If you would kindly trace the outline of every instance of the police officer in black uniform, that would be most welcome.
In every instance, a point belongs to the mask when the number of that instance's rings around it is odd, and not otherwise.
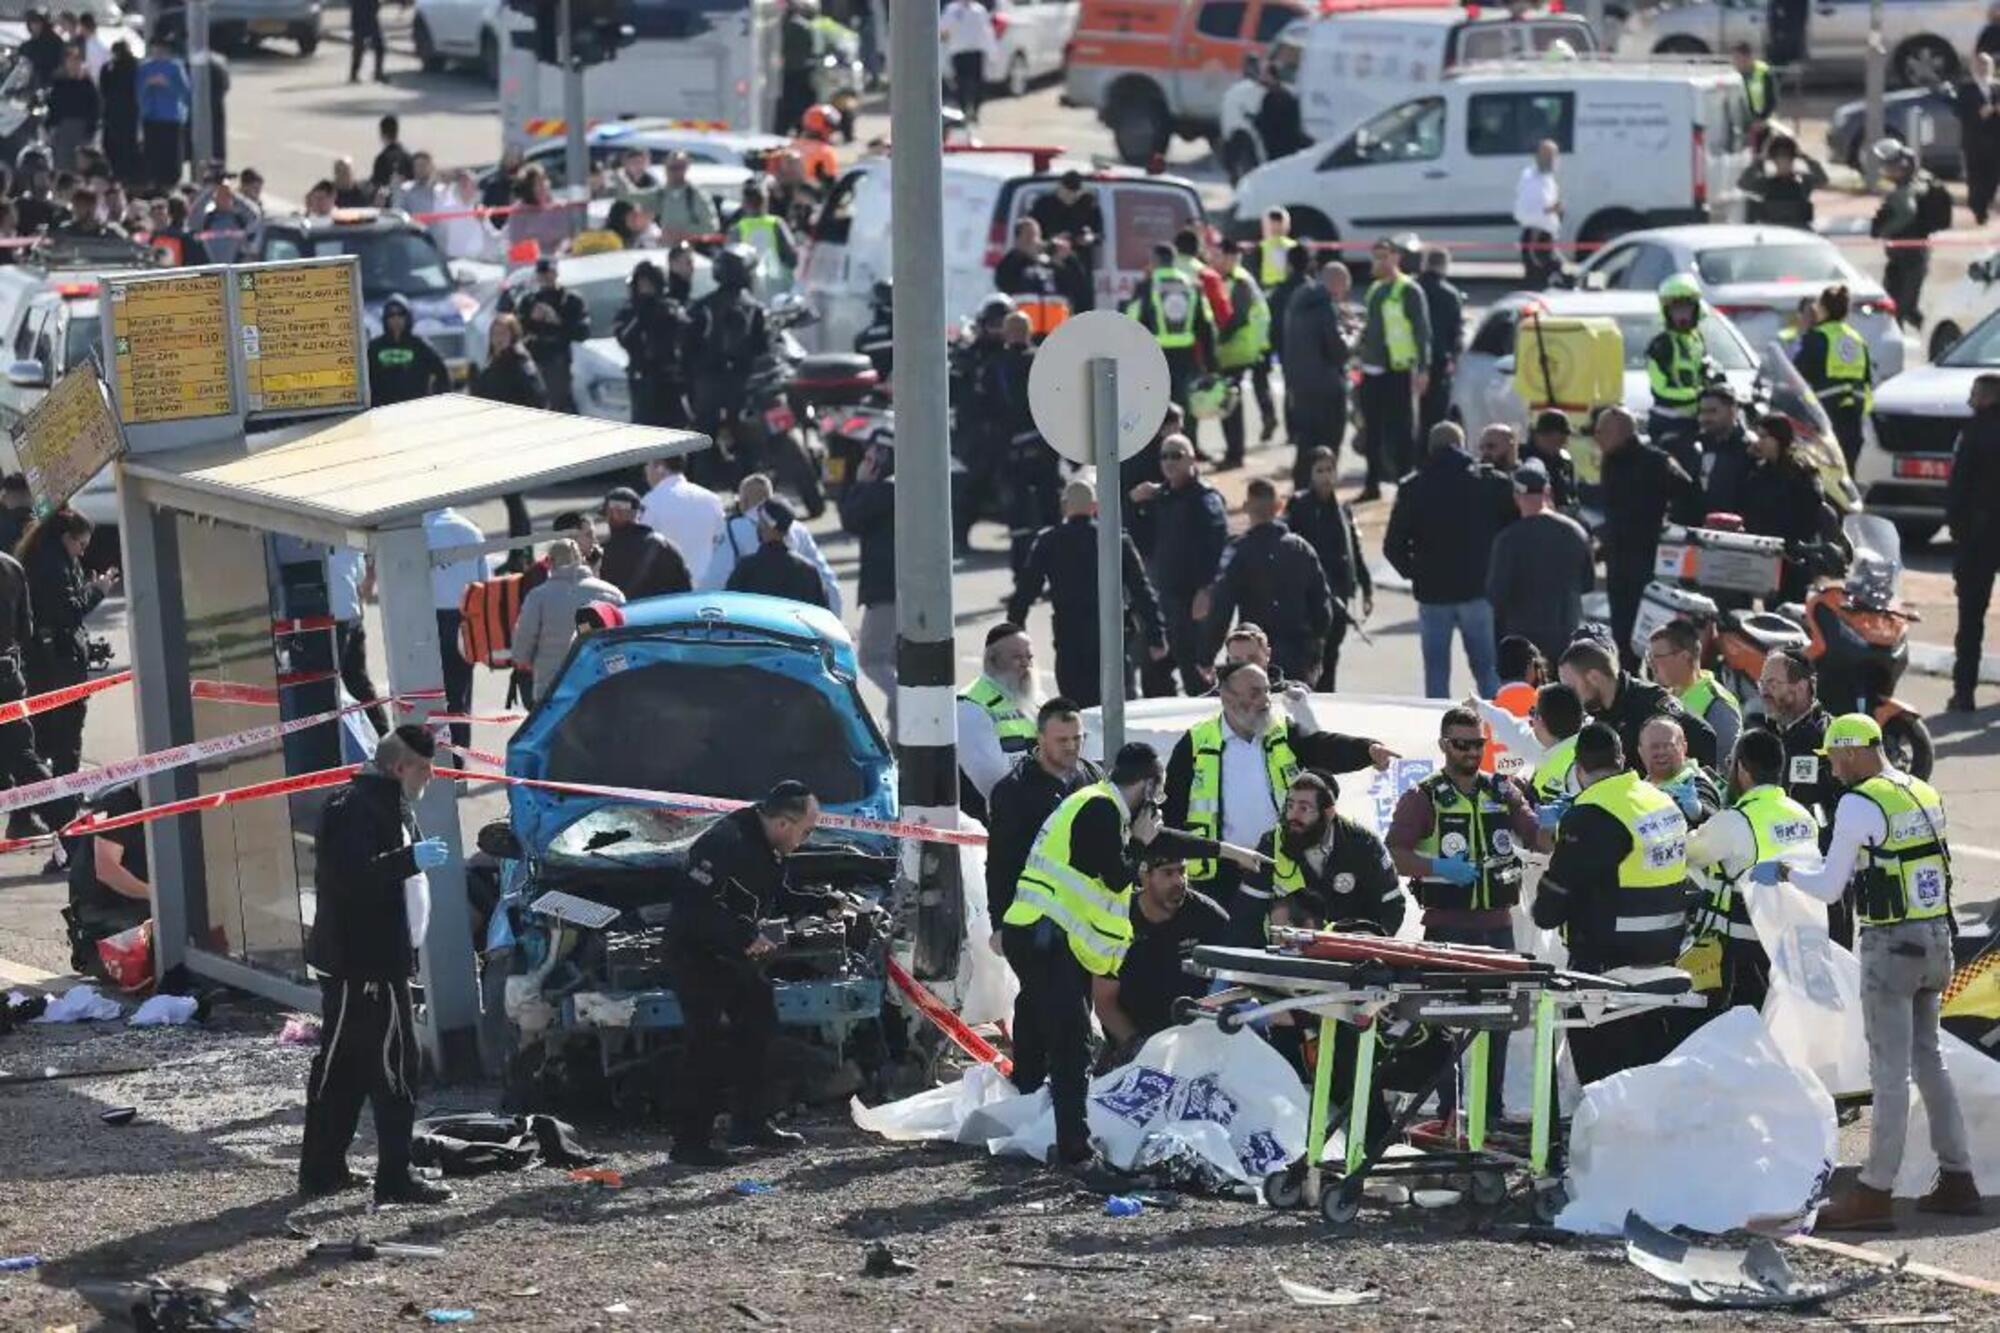
[[[1018,580],[1038,532],[1058,521],[1061,484],[1060,459],[1035,426],[1027,390],[1036,354],[1029,318],[1019,310],[1009,312],[1002,322],[1002,347],[985,361],[975,392],[990,431],[994,431],[1003,465],[1010,544],[1010,566]]]
[[[503,299],[499,308],[505,311],[511,307],[521,321],[529,352],[547,388],[551,409],[572,414],[577,410],[572,388],[572,357],[574,347],[591,338],[591,322],[587,305],[579,294],[562,286],[555,259],[543,258],[536,262],[536,284],[517,300]]]
[[[1551,504],[1560,511],[1573,514],[1580,500],[1576,479],[1574,459],[1568,447],[1574,429],[1566,413],[1551,409],[1541,412],[1535,419],[1521,461],[1538,460],[1542,462],[1550,480],[1549,492]]]
[[[1101,703],[1096,556],[1098,526],[1095,489],[1088,481],[1072,480],[1063,491],[1063,522],[1038,534],[1007,607],[1008,619],[1022,625],[1046,587],[1053,610],[1057,689],[1086,708]],[[1122,537],[1126,615],[1138,618],[1138,639],[1153,660],[1163,660],[1168,653],[1163,622],[1154,589],[1129,534]],[[1127,694],[1135,692],[1127,669]]]
[[[0,706],[25,698],[27,691],[23,657],[35,635],[27,573],[12,554],[0,550]],[[27,785],[50,777],[48,768],[36,753],[33,724],[26,718],[0,725],[0,781],[7,786]],[[8,838],[31,837],[47,831],[32,810],[20,808],[10,812],[7,831]]]
[[[686,344],[691,322],[684,303],[669,294],[667,278],[652,261],[642,261],[634,267],[627,280],[628,300],[613,319],[613,334],[627,354],[627,376],[634,424],[646,426],[685,428],[690,422],[687,400]]]
[[[378,1148],[375,1197],[381,1203],[439,1203],[452,1193],[411,1176],[409,1160],[419,1062],[409,985],[429,918],[427,871],[445,863],[450,852],[442,839],[421,837],[412,808],[431,778],[436,741],[425,727],[405,724],[380,740],[370,768],[359,773],[323,806],[315,839],[317,914],[307,940],[307,962],[322,975],[321,1042],[310,1072],[298,1187],[309,1199],[363,1184],[345,1163],[364,1099],[372,1103]]]
[[[1195,618],[1207,622],[1213,652],[1235,615],[1264,629],[1271,642],[1274,665],[1285,678],[1303,681],[1317,680],[1334,613],[1327,575],[1313,546],[1278,520],[1279,506],[1275,485],[1262,477],[1253,479],[1246,488],[1245,510],[1252,526],[1225,549],[1215,583],[1195,604]]]
[[[731,1144],[787,1150],[804,1144],[802,1136],[772,1124],[765,1061],[778,1024],[773,987],[761,964],[782,943],[782,934],[769,926],[777,919],[825,907],[824,900],[801,893],[786,882],[785,859],[809,839],[821,814],[818,801],[803,783],[788,780],[778,783],[756,805],[725,815],[695,840],[688,850],[688,889],[668,922],[666,949],[688,1034],[683,1096],[671,1156],[677,1164],[718,1167],[731,1160],[711,1141],[715,1117],[733,1084]]]

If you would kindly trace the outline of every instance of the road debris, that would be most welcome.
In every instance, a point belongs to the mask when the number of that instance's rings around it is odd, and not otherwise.
[[[244,1290],[216,1280],[175,1281],[154,1277],[141,1281],[87,1280],[76,1285],[77,1294],[107,1318],[113,1327],[128,1327],[144,1333],[233,1333],[253,1327],[259,1307],[256,1298]]]
[[[1626,1217],[1627,1260],[1674,1289],[1682,1298],[1702,1307],[1738,1309],[1786,1309],[1819,1304],[1881,1284],[1901,1270],[1902,1264],[1842,1282],[1801,1283],[1774,1242],[1760,1236],[1741,1249],[1697,1245],[1654,1226],[1633,1212]]]
[[[894,1255],[886,1243],[878,1240],[869,1242],[864,1248],[864,1261],[861,1275],[867,1278],[880,1278],[908,1276],[917,1272],[917,1265]]]
[[[100,1113],[100,1120],[105,1124],[118,1127],[129,1125],[135,1120],[138,1112],[136,1107],[125,1106],[109,1108]]]
[[[1351,1307],[1378,1301],[1381,1293],[1373,1290],[1337,1289],[1329,1290],[1294,1281],[1280,1276],[1278,1282],[1281,1290],[1296,1305],[1305,1307],[1328,1308]]]

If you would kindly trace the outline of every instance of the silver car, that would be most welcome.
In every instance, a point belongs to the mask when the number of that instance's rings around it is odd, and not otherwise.
[[[1925,3],[1891,3],[1880,6],[1888,60],[1887,75],[1892,87],[1921,87],[1960,76],[1963,52],[1969,52],[1986,17],[1984,0],[1929,0]],[[1771,50],[1766,0],[1691,0],[1664,5],[1631,17],[1624,25],[1618,47],[1622,54],[1725,55],[1739,42],[1747,42],[1755,50]],[[1871,0],[1813,0],[1807,10],[1803,44],[1805,68],[1813,75],[1857,75],[1864,68],[1871,24]]]

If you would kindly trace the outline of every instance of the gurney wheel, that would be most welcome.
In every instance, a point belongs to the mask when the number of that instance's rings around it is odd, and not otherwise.
[[[1358,1182],[1345,1181],[1337,1184],[1329,1182],[1320,1199],[1320,1209],[1323,1219],[1330,1225],[1343,1225],[1354,1221],[1360,1210],[1362,1191]]]
[[[1566,1190],[1559,1180],[1537,1185],[1533,1192],[1533,1209],[1536,1220],[1545,1225],[1552,1224],[1570,1200]]]
[[[1471,1174],[1470,1182],[1470,1197],[1475,1204],[1490,1207],[1498,1204],[1505,1199],[1507,1192],[1507,1183],[1505,1175],[1497,1171],[1478,1171]]]
[[[1304,1171],[1297,1168],[1287,1168],[1267,1174],[1262,1185],[1262,1195],[1266,1204],[1275,1209],[1290,1210],[1300,1207],[1304,1199]]]
[[[1216,1022],[1218,1031],[1225,1035],[1230,1035],[1242,1030],[1243,1022],[1236,1007],[1230,1006],[1222,1009],[1217,1015]]]

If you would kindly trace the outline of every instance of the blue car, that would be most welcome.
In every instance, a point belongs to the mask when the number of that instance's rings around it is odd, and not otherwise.
[[[507,772],[515,778],[748,800],[788,777],[808,783],[828,813],[893,821],[897,812],[895,767],[888,746],[858,693],[854,646],[839,621],[821,608],[756,595],[716,593],[649,598],[626,608],[624,625],[578,638],[556,680],[508,745]],[[682,1015],[661,941],[685,881],[685,848],[718,814],[666,807],[634,796],[512,787],[509,824],[484,831],[481,846],[507,858],[507,897],[489,936],[489,967],[505,959],[504,1006],[513,1040],[508,1093],[516,1104],[670,1110]],[[896,872],[895,844],[880,835],[823,828],[787,862],[794,887],[835,890],[841,910],[795,922],[771,965],[792,1096],[809,1100],[849,1092],[881,1079],[898,1036],[884,1022],[883,966],[889,943],[887,900]]]
[[[1952,93],[1948,87],[1910,88],[1887,94],[1884,99],[1884,123],[1887,136],[1907,144],[1922,141],[1920,160],[1924,170],[1949,179],[1958,179],[1962,169],[1961,128],[1953,107]],[[1859,170],[1865,145],[1866,102],[1856,101],[1839,105],[1828,119],[1828,158]]]

